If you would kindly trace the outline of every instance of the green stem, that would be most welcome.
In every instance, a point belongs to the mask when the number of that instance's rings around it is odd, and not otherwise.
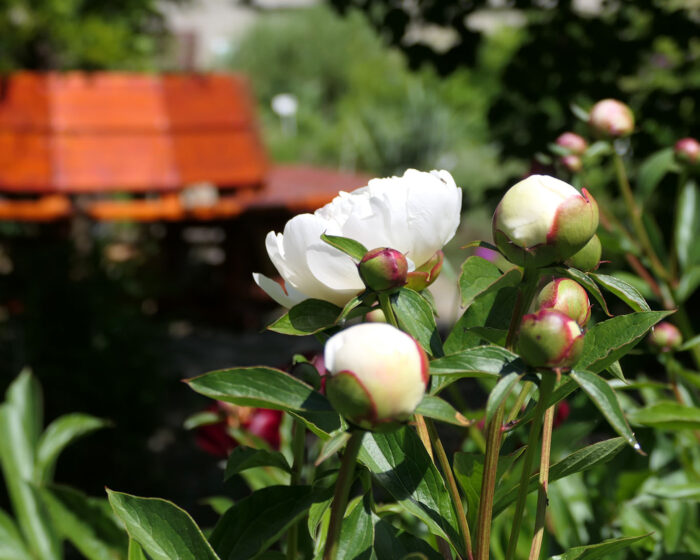
[[[490,549],[490,535],[497,469],[502,437],[502,424],[504,413],[504,406],[500,405],[497,409],[487,428],[487,442],[484,466],[484,470],[479,504],[476,543],[475,550],[475,560],[488,560]]]
[[[391,304],[390,299],[388,294],[383,293],[378,295],[380,306],[383,312],[388,323],[397,328],[399,328],[398,323]]]
[[[533,385],[533,383],[529,381],[525,381],[519,394],[509,414],[506,418],[506,424],[509,424],[514,421],[518,414],[521,410],[528,396]]]
[[[335,560],[337,553],[342,522],[347,505],[350,489],[352,485],[354,470],[364,434],[364,431],[358,430],[353,430],[346,446],[342,459],[341,466],[336,483],[334,496],[332,504],[327,538],[324,551],[323,560]]]
[[[426,424],[431,442],[441,468],[447,480],[447,488],[450,494],[456,513],[461,535],[463,539],[463,543],[469,560],[473,560],[471,537],[462,501],[451,466],[434,424],[431,419],[427,419]]]
[[[545,413],[542,431],[542,443],[539,476],[539,483],[537,507],[533,540],[531,546],[529,560],[538,560],[540,554],[544,531],[546,510],[548,503],[548,491],[549,473],[554,412],[555,406],[550,406]],[[553,374],[543,374],[551,377]]]
[[[529,481],[534,459],[536,445],[542,425],[548,401],[553,390],[556,378],[552,372],[547,371],[542,374],[539,390],[539,396],[534,415],[522,465],[522,470],[515,510],[506,556],[506,560],[510,560],[514,558],[521,526],[523,514],[528,493]]]
[[[293,459],[292,470],[290,480],[290,486],[296,486],[300,481],[305,458],[305,441],[306,431],[304,426],[299,420],[294,420],[292,444]],[[299,532],[298,523],[296,523],[291,526],[287,535],[287,552],[286,556],[288,560],[295,560],[297,556],[298,546],[298,536]]]
[[[670,269],[672,278],[676,280],[678,279],[678,259],[675,233],[678,228],[678,222],[681,212],[683,189],[687,180],[687,173],[685,170],[679,174],[676,196],[676,202],[673,227],[671,237],[669,257],[670,263],[669,267]]]
[[[527,311],[535,294],[540,274],[540,269],[524,269],[523,286],[519,291],[517,297],[506,339],[506,346],[509,350],[513,348],[518,330],[523,316]]]
[[[654,250],[647,232],[641,217],[641,210],[635,201],[621,156],[616,151],[613,158],[619,187],[624,200],[627,211],[631,219],[634,230],[655,274],[660,278],[668,281],[669,278],[668,272],[659,259]]]

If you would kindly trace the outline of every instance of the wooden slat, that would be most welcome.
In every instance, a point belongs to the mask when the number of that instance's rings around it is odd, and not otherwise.
[[[60,195],[48,195],[35,200],[0,200],[0,220],[7,221],[46,222],[53,221],[65,218],[71,215],[72,210],[71,203],[68,197]]]
[[[7,77],[0,78],[0,131],[12,130],[18,132],[41,131],[47,132],[50,123],[49,104],[46,75],[23,72],[19,72]]]
[[[51,172],[49,138],[46,134],[31,132],[9,132],[5,130],[0,130],[0,189],[9,192],[46,192],[51,190]]]

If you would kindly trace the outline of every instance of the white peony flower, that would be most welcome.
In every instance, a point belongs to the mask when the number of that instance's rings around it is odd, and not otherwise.
[[[337,411],[352,422],[366,428],[391,428],[392,423],[405,421],[411,416],[423,397],[429,377],[428,360],[423,350],[412,337],[390,325],[382,323],[364,323],[349,328],[333,336],[327,341],[324,352],[324,363],[329,375],[326,384],[326,394]]]
[[[388,247],[402,252],[415,267],[419,267],[431,259],[454,235],[459,224],[462,193],[447,171],[420,172],[409,168],[403,176],[371,180],[367,186],[348,193],[342,192],[328,204],[312,214],[301,214],[288,221],[282,233],[269,232],[266,239],[266,247],[273,264],[284,281],[284,288],[274,281],[257,272],[253,275],[256,283],[281,305],[289,308],[307,298],[321,299],[342,306],[365,288],[358,272],[356,263],[347,255],[322,241],[319,236],[325,234],[350,238],[360,242],[369,250],[381,247]]]

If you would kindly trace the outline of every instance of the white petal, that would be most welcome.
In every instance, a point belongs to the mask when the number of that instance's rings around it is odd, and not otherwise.
[[[304,300],[306,296],[287,284],[286,287],[287,293],[279,283],[259,273],[253,273],[254,282],[262,289],[274,300],[283,307],[290,308]]]

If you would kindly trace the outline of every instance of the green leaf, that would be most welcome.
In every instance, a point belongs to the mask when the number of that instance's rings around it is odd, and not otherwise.
[[[642,338],[652,326],[664,318],[673,313],[673,311],[648,311],[644,312],[637,312],[615,317],[599,323],[587,331],[585,335],[583,352],[575,367],[597,373],[608,367],[612,363],[618,360],[632,349]]]
[[[627,548],[636,542],[649,536],[651,533],[642,535],[610,539],[593,545],[589,545],[572,548],[567,551],[563,554],[550,557],[550,560],[594,560],[608,558],[612,553]]]
[[[584,156],[586,160],[590,160],[596,158],[601,155],[607,155],[612,153],[612,147],[609,142],[603,140],[599,140],[590,145],[586,151]],[[587,117],[583,120],[587,121]]]
[[[439,356],[443,354],[442,345],[432,310],[429,304],[416,292],[407,288],[402,288],[396,293],[391,296],[392,306],[397,317],[399,324],[406,332],[414,337],[429,355]]]
[[[291,468],[283,454],[276,451],[270,451],[242,446],[238,446],[233,450],[228,459],[224,479],[226,480],[239,473],[248,469],[258,467],[275,467],[287,472],[291,472]]]
[[[462,270],[459,280],[460,291],[462,299],[462,306],[466,308],[470,306],[477,298],[486,294],[492,291],[496,291],[504,287],[512,286],[516,286],[522,278],[522,270],[518,268],[513,268],[502,274],[498,267],[489,261],[478,256],[471,256],[465,260],[462,266]]]
[[[511,373],[522,373],[526,372],[526,366],[517,355],[501,347],[495,346],[480,346],[475,348],[470,348],[457,353],[439,358],[430,362],[430,371],[433,376],[442,376],[432,378],[432,384],[431,393],[435,394],[451,383],[462,377],[492,377],[504,375]]]
[[[688,180],[682,187],[678,199],[676,210],[676,221],[674,233],[674,239],[678,260],[683,270],[688,266],[690,259],[692,245],[697,242],[697,235],[700,224],[698,207],[699,201],[697,184],[692,180]]]
[[[311,335],[330,327],[336,324],[343,311],[341,308],[329,302],[316,299],[307,299],[291,308],[286,314],[267,327],[267,329],[276,332],[289,335],[300,336]]]
[[[317,458],[314,464],[317,466],[333,455],[345,446],[351,435],[347,431],[343,430],[332,433],[330,439],[324,442]]]
[[[31,555],[24,543],[17,527],[10,516],[0,508],[0,560],[24,560],[31,557]]]
[[[548,401],[548,407],[556,404],[563,400],[579,388],[578,384],[568,376],[563,376],[561,382],[557,384],[555,389]],[[518,424],[524,424],[530,421],[534,416],[535,408],[534,406],[530,406],[522,417],[518,419]]]
[[[512,372],[502,376],[490,393],[487,401],[485,421],[487,425],[491,420],[493,415],[500,406],[507,398],[513,389],[523,377],[523,373]]]
[[[700,344],[700,335],[697,335],[684,342],[679,349],[681,351],[689,350],[690,349],[699,344]]]
[[[199,528],[189,514],[171,502],[156,498],[143,498],[107,489],[109,501],[115,513],[125,524],[130,537],[138,542],[147,554],[154,560],[215,560],[219,559]]]
[[[566,276],[574,280],[583,286],[588,292],[598,303],[602,308],[604,312],[608,317],[612,316],[607,306],[607,304],[600,290],[597,285],[588,274],[582,272],[574,268],[564,268],[558,267],[554,269],[555,274],[561,276]]]
[[[643,202],[647,201],[665,175],[673,168],[674,158],[673,148],[664,148],[648,157],[640,166],[638,171],[636,185],[636,193],[639,199]]]
[[[616,432],[620,435],[637,451],[641,453],[641,448],[629,426],[615,394],[608,382],[593,373],[583,370],[571,370],[570,375],[586,393]]]
[[[696,265],[691,267],[686,271],[683,274],[680,279],[678,286],[675,290],[676,300],[679,304],[685,302],[697,289],[700,285],[700,265]]]
[[[589,116],[589,112],[584,109],[578,105],[574,103],[570,103],[569,107],[574,116],[580,120],[584,122],[588,122]]]
[[[650,311],[650,307],[640,292],[636,288],[624,281],[616,277],[602,274],[588,273],[589,276],[594,278],[596,282],[615,295],[630,306],[635,311]]]
[[[280,370],[261,366],[262,367],[246,367],[214,371],[186,381],[193,390],[210,398],[239,405],[293,411],[331,411],[332,407],[325,397],[306,384],[287,373]]]
[[[626,382],[624,374],[619,361],[614,361],[605,369],[609,372],[620,381]]]
[[[550,472],[549,476],[550,484],[556,480],[562,479],[575,473],[584,471],[609,461],[625,447],[625,440],[618,437],[599,442],[575,451],[550,467]],[[507,488],[498,489],[495,496],[493,513],[494,517],[504,510],[516,501],[519,489],[519,484],[515,484]],[[528,486],[528,493],[537,491],[539,483],[539,473],[535,473],[529,477]]]
[[[655,485],[654,487],[647,491],[647,493],[653,496],[665,499],[674,499],[700,501],[700,483],[696,482],[691,483],[667,484]]]
[[[468,420],[449,403],[437,396],[426,394],[414,412],[423,416],[458,426],[468,426],[472,423]]]
[[[443,556],[429,546],[425,541],[406,532],[401,532],[387,521],[375,517],[375,532],[374,549],[376,554],[377,560],[389,560],[404,559],[410,554],[421,554],[426,560],[443,560]]]
[[[467,332],[476,334],[487,343],[499,346],[505,346],[507,338],[507,329],[498,329],[490,327],[472,327],[466,330]]]
[[[86,558],[90,560],[122,560],[127,553],[128,545],[128,537],[126,532],[119,526],[105,499],[89,498],[83,493],[63,485],[40,489],[40,494],[50,513],[53,523],[63,537],[68,539],[79,552]]]
[[[60,543],[51,525],[49,517],[32,488],[35,472],[35,458],[42,417],[40,388],[34,377],[26,369],[12,383],[6,392],[7,400],[0,407],[0,464],[10,500],[23,536],[34,557],[40,560],[57,560],[62,558]]]
[[[359,459],[372,473],[377,482],[387,490],[408,512],[417,517],[427,525],[429,530],[451,542],[461,556],[465,555],[460,539],[455,513],[442,477],[415,432],[406,426],[394,432],[388,433],[375,433],[369,432],[365,434],[359,455]]]
[[[352,239],[346,238],[345,237],[322,234],[321,239],[328,244],[332,246],[360,262],[368,250],[362,244]]]
[[[129,539],[128,560],[149,560],[146,556],[138,542],[132,539]]]
[[[210,506],[209,507],[216,513],[220,516],[224,514],[229,508],[233,506],[235,502],[230,498],[226,496],[212,496],[210,497],[201,499],[199,503]]]
[[[700,429],[700,408],[696,407],[685,406],[673,401],[662,401],[651,404],[647,407],[634,410],[628,413],[628,417],[631,423],[638,425],[648,426],[660,429],[676,430],[689,429]]]
[[[346,424],[334,410],[328,410],[326,411],[290,411],[289,413],[294,417],[300,420],[311,432],[324,441],[330,439],[330,434],[340,429],[346,428]]]
[[[110,422],[87,414],[74,413],[62,416],[53,421],[45,430],[38,443],[35,476],[36,483],[43,483],[52,480],[55,464],[60,454],[66,447],[79,438],[110,425]]]
[[[222,560],[244,560],[253,557],[270,547],[293,524],[304,515],[316,498],[310,486],[271,486],[257,491],[237,503],[225,513],[215,527],[210,539],[212,545]]]
[[[366,494],[343,520],[339,537],[337,553],[335,558],[338,560],[369,560],[372,556],[372,548],[374,540],[374,527],[372,517],[370,500],[371,500],[370,494]]]

